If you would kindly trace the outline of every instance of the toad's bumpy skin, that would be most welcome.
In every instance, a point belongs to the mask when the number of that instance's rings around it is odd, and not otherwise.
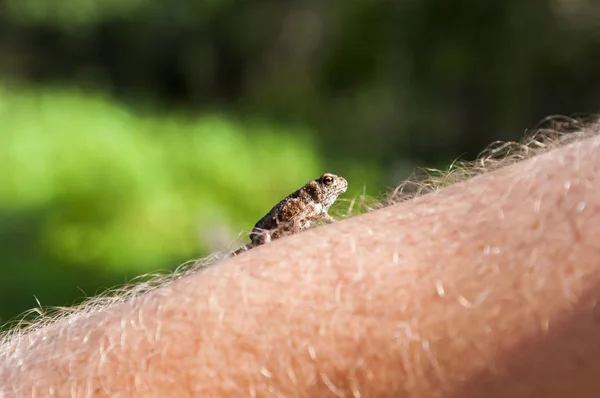
[[[297,233],[310,228],[317,221],[322,220],[328,223],[332,223],[336,220],[328,214],[328,210],[340,194],[345,192],[348,184],[344,178],[332,174],[326,173],[317,179],[309,182],[301,188],[283,199],[258,221],[250,234],[251,242],[233,253],[235,255],[249,249],[269,242],[286,235]]]

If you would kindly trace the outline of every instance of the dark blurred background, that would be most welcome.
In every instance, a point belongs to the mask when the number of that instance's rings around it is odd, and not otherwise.
[[[234,244],[235,240],[283,196],[326,171],[347,176],[350,186],[346,198],[379,193],[409,175],[414,166],[444,167],[459,156],[470,159],[494,140],[517,140],[546,115],[597,112],[600,95],[600,5],[592,0],[511,0],[495,1],[453,0],[332,0],[245,1],[221,0],[0,0],[0,323],[35,305],[66,305],[147,272],[170,269],[185,261]]]

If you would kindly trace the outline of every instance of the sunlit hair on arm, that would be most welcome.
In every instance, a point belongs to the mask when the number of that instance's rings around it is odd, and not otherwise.
[[[444,170],[423,167],[417,168],[411,176],[390,190],[380,198],[364,196],[350,199],[337,199],[343,206],[339,206],[336,210],[343,216],[364,213],[409,200],[437,191],[449,186],[493,171],[533,157],[574,142],[586,139],[600,134],[600,117],[593,115],[577,118],[559,115],[545,117],[534,129],[526,131],[521,141],[497,141],[492,143],[478,155],[474,161],[455,160],[449,167]]]
[[[483,151],[479,155],[475,161],[456,161],[445,170],[427,169],[420,169],[412,177],[401,183],[384,198],[382,205],[391,205],[436,191],[448,186],[513,164],[547,152],[565,145],[600,134],[600,120],[594,116],[580,119],[557,115],[559,116],[550,116],[541,121],[536,128],[526,134],[520,142],[504,142],[498,141],[491,144]]]

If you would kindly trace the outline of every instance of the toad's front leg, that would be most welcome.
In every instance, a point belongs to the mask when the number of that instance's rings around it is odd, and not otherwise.
[[[328,224],[330,224],[336,222],[337,220],[328,214],[326,212],[323,216],[323,220]]]

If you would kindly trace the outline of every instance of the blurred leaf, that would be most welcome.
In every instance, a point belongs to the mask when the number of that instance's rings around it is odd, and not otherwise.
[[[0,93],[0,114],[3,122],[0,141],[0,211],[42,211],[39,218],[43,249],[56,259],[67,264],[82,264],[120,269],[135,266],[141,271],[167,265],[171,259],[198,255],[210,249],[205,242],[212,228],[227,226],[232,231],[231,240],[240,228],[247,228],[277,200],[322,171],[306,135],[279,132],[262,125],[244,125],[230,121],[224,116],[207,116],[195,121],[138,117],[99,98],[89,98],[80,93],[66,91],[32,92],[3,89]]]

